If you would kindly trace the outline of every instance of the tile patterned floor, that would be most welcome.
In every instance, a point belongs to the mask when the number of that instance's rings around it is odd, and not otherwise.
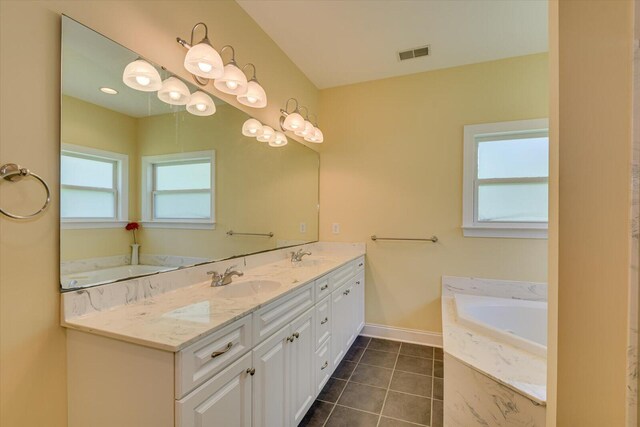
[[[345,356],[299,426],[312,427],[400,427],[423,426],[439,427],[443,425],[443,354],[441,349],[368,337],[359,336]]]

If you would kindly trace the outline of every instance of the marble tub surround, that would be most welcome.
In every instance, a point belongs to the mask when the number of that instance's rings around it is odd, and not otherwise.
[[[155,275],[62,294],[62,322],[63,326],[167,351],[178,351],[218,328],[228,324],[278,298],[302,287],[317,278],[346,263],[363,255],[365,251],[363,244],[309,244],[301,247],[313,253],[306,265],[293,267],[289,259],[289,249],[275,251],[163,273]],[[281,286],[276,289],[240,298],[224,298],[225,289],[244,282],[263,280],[280,282]],[[222,271],[235,264],[245,275],[226,287],[212,288],[206,272],[211,270]]]
[[[537,405],[546,405],[546,359],[484,335],[459,323],[457,319],[454,297],[455,293],[542,301],[546,301],[546,285],[541,283],[518,282],[471,278],[449,277],[442,278],[442,306],[444,351],[460,362],[529,399]]]

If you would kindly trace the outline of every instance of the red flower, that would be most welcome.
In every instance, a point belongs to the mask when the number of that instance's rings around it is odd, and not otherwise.
[[[134,230],[135,230],[139,229],[140,225],[136,222],[131,222],[126,225],[125,229],[129,231]]]

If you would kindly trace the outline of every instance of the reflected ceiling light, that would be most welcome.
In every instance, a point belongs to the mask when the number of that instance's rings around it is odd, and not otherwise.
[[[285,105],[285,109],[280,110],[281,113],[280,124],[282,130],[295,132],[296,131],[303,130],[305,125],[305,120],[300,113],[298,101],[294,98],[289,98]],[[292,99],[295,103],[295,108],[292,112],[288,112],[288,104]]]
[[[241,69],[243,70],[250,65],[253,69],[253,73],[252,77],[248,82],[247,87],[245,92],[237,95],[237,101],[244,105],[255,108],[264,108],[267,104],[267,98],[265,90],[262,87],[257,80],[256,75],[256,70],[254,64],[248,63]]]
[[[280,132],[275,132],[274,138],[273,139],[269,141],[269,146],[276,147],[281,147],[287,145],[288,141],[284,133]]]
[[[208,38],[208,28],[205,23],[199,22],[192,29],[190,43],[178,37],[176,41],[188,50],[184,60],[184,68],[191,73],[197,83],[204,86],[211,79],[222,77],[224,73],[224,67],[222,59],[218,52],[212,46]],[[194,32],[198,26],[203,26],[205,30],[204,38],[194,46]]]
[[[123,81],[127,86],[140,91],[150,92],[159,90],[163,84],[159,73],[154,66],[141,59],[137,59],[126,66],[123,73]]]
[[[189,89],[183,81],[177,78],[172,76],[163,81],[161,89],[158,91],[157,95],[160,100],[171,105],[186,105],[189,101],[191,95]]]
[[[260,137],[263,133],[263,126],[260,121],[255,119],[251,118],[244,122],[242,129],[242,133],[244,136],[255,137]]]
[[[99,90],[105,94],[114,95],[118,94],[118,91],[112,88],[108,87],[100,87]]]
[[[275,130],[269,126],[263,125],[262,129],[262,133],[261,135],[257,137],[257,140],[261,142],[270,142],[275,139]]]
[[[212,115],[216,112],[216,108],[214,103],[211,97],[207,94],[201,91],[192,93],[186,107],[187,111],[192,114],[199,116],[207,116]]]
[[[214,87],[223,92],[229,94],[238,95],[246,92],[248,83],[245,74],[237,65],[235,61],[235,52],[232,46],[228,45],[221,48],[221,54],[226,49],[230,49],[232,54],[230,62],[224,66],[224,75],[214,81]]]

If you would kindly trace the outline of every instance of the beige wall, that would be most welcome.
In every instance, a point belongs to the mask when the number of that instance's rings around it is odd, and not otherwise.
[[[442,275],[476,276],[489,278],[546,281],[547,245],[546,240],[465,238],[461,232],[462,213],[463,125],[548,117],[548,61],[546,53],[447,69],[323,90],[319,98],[326,141],[321,150],[321,240],[367,241],[366,322],[436,332],[441,331],[440,280]],[[412,237],[436,235],[441,239],[437,244],[423,243],[371,242],[371,234]],[[341,235],[331,234],[331,223],[341,223]]]
[[[553,63],[552,79],[559,79],[552,87],[552,101],[557,102],[552,119],[558,126],[552,145],[558,150],[559,172],[556,183],[559,192],[558,219],[551,232],[558,244],[558,273],[557,304],[558,309],[557,384],[557,418],[549,424],[564,427],[625,426],[625,392],[630,232],[630,177],[632,113],[631,107],[633,12],[631,1],[595,1],[581,2],[561,0],[550,9],[559,29],[551,37],[552,50],[558,49],[559,61]]]
[[[0,216],[0,421],[0,425],[26,427],[37,426],[62,427],[66,425],[66,365],[65,334],[59,323],[58,192],[54,184],[58,181],[59,127],[60,14],[65,13],[156,62],[164,65],[184,78],[189,78],[182,66],[184,52],[175,41],[176,36],[187,37],[193,25],[201,20],[209,23],[212,42],[218,47],[230,43],[236,47],[237,59],[242,63],[252,61],[258,68],[258,75],[269,96],[269,108],[254,112],[259,119],[272,125],[277,125],[277,111],[288,97],[295,96],[315,110],[317,90],[289,59],[234,1],[229,1],[153,1],[18,1],[2,0],[0,4],[0,94],[0,160],[20,163],[40,174],[54,187],[54,201],[50,209],[38,220],[19,223]],[[34,186],[25,182],[20,191],[10,191],[7,185],[0,186],[0,206],[26,211],[39,203],[42,196]]]

